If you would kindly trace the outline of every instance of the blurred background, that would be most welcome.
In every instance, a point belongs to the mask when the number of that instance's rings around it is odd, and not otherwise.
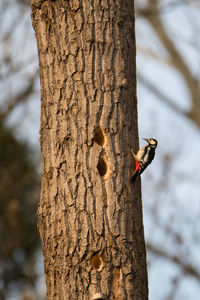
[[[200,289],[200,130],[200,0],[135,0],[136,14],[138,97],[139,127],[141,147],[143,144],[142,137],[152,137],[157,139],[159,143],[155,160],[142,176],[143,201],[145,234],[147,248],[150,300],[190,300],[199,299]],[[36,224],[36,213],[40,190],[40,159],[39,136],[40,100],[39,72],[36,43],[32,26],[29,0],[0,0],[0,7],[0,167],[0,299],[34,299],[45,299],[45,289],[41,245]]]

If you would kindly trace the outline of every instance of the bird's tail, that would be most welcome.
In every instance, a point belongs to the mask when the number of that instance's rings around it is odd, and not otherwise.
[[[134,171],[134,173],[132,175],[130,183],[134,183],[136,179],[139,174],[138,171]]]

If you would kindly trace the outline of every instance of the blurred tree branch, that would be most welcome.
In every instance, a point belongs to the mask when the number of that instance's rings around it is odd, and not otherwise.
[[[192,107],[188,113],[183,115],[188,117],[200,128],[200,94],[199,81],[195,78],[176,47],[174,43],[167,33],[166,29],[161,19],[160,15],[161,13],[159,9],[158,0],[148,0],[146,8],[139,9],[138,14],[147,20],[154,30],[170,57],[171,64],[181,75],[184,79],[189,91],[191,95],[192,103]],[[176,105],[172,105],[172,101],[165,101],[170,105],[171,109],[173,107],[177,112],[178,108]],[[152,89],[158,95],[158,89],[154,88]],[[166,100],[166,97],[163,98]],[[180,113],[180,108],[179,111]],[[151,87],[152,88],[152,84]]]
[[[191,264],[187,263],[186,263],[177,255],[170,254],[164,250],[159,248],[155,246],[151,243],[148,242],[146,243],[148,251],[155,255],[163,258],[175,263],[176,264],[180,267],[185,274],[186,275],[194,276],[196,279],[200,280],[200,274]]]
[[[140,82],[148,89],[149,89],[150,92],[154,93],[157,97],[157,99],[161,100],[163,103],[167,105],[176,112],[180,114],[180,115],[184,115],[187,117],[188,117],[188,113],[182,109],[165,94],[156,86],[148,80],[143,77],[139,72],[137,77]]]
[[[8,105],[4,111],[0,113],[0,121],[3,122],[8,115],[18,104],[24,102],[28,100],[30,96],[34,91],[34,87],[35,81],[38,77],[39,73],[39,70],[38,70],[31,76],[30,77],[27,87],[24,88],[20,93],[15,95],[9,100]]]

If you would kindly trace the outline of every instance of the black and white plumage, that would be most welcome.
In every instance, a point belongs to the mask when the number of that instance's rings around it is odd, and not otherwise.
[[[144,146],[138,151],[136,155],[133,153],[132,153],[134,157],[135,161],[135,169],[132,176],[131,181],[132,182],[134,182],[137,176],[142,174],[143,172],[152,161],[154,158],[155,154],[155,150],[157,146],[158,142],[154,138],[150,138],[148,139],[144,139],[148,144],[149,145]]]

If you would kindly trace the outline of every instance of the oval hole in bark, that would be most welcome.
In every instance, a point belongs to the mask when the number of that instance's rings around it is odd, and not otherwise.
[[[101,177],[103,177],[107,172],[107,168],[108,170],[107,165],[107,164],[105,160],[103,159],[105,158],[100,157],[97,165],[97,168]]]
[[[98,254],[93,254],[91,258],[91,266],[95,269],[99,271],[102,269],[103,265],[103,261],[100,255],[97,253]]]
[[[102,127],[98,127],[96,130],[94,138],[94,140],[98,145],[103,146],[105,142],[104,133],[102,129],[100,128]]]

